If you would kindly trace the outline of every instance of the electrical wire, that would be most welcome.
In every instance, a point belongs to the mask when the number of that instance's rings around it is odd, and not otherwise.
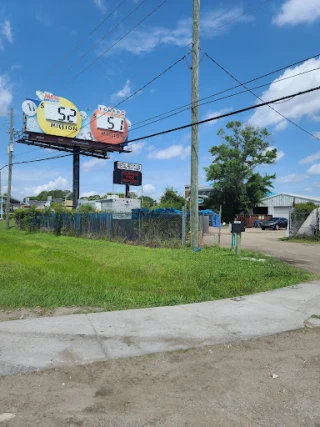
[[[294,96],[296,97],[319,90],[320,86],[318,86],[313,88],[286,96],[275,99],[251,106],[240,109],[233,112],[227,113],[221,115],[206,119],[193,123],[173,128],[167,130],[144,136],[127,141],[128,144],[134,142],[143,140],[162,135],[167,134],[199,125],[213,121],[219,119],[227,117],[248,111],[258,108],[280,101],[288,99]]]
[[[162,72],[139,89],[120,102],[113,107],[116,108],[139,93],[155,81],[159,78],[161,77],[177,65],[177,64],[186,59],[186,56],[184,56],[171,65]]]
[[[240,85],[246,89],[254,96],[261,101],[264,102],[264,101],[261,97],[257,95],[250,89],[238,79],[231,73],[227,70],[213,58],[205,52],[206,57],[222,70],[234,80],[240,84]],[[287,117],[283,114],[270,105],[268,105],[269,108],[276,113],[293,125],[310,136],[318,140],[320,140],[320,138],[319,138],[301,126],[299,125],[291,119]],[[283,102],[287,102],[289,100],[287,100]],[[289,99],[290,100],[293,98]]]
[[[204,35],[206,36],[206,37],[214,32],[219,30],[229,24],[239,19],[245,15],[259,8],[270,1],[271,0],[264,0],[264,1],[260,3],[256,6],[252,8],[245,11],[244,12],[228,21],[227,21],[220,26],[212,30],[208,31],[208,33]]]
[[[115,26],[104,36],[95,44],[88,50],[78,59],[74,62],[56,79],[53,82],[57,81],[69,71],[91,52],[104,40],[111,34],[124,22],[137,10],[148,0],[142,0],[130,13],[126,15],[124,19],[123,19]]]
[[[287,65],[278,69],[267,73],[261,76],[252,79],[243,83],[244,84],[248,84],[261,79],[277,73],[291,67],[298,65],[311,59],[314,59],[320,56],[320,53],[317,54],[312,56],[296,62],[289,65]],[[136,123],[132,125],[132,127],[146,122],[176,111],[186,107],[190,107],[193,105],[190,103],[184,105],[149,118]],[[198,101],[209,99],[212,97],[225,93],[234,89],[236,89],[242,86],[243,85],[239,84],[237,85],[232,87],[208,96],[201,99]]]
[[[74,154],[69,154],[65,155],[62,155],[50,157],[38,159],[28,160],[30,161],[13,162],[12,165],[15,165],[24,164],[37,162],[49,160],[52,160],[65,157],[71,156]],[[0,168],[0,171],[6,167],[10,166],[8,164]]]
[[[134,96],[139,93],[155,81],[161,77],[181,62],[185,59],[185,56],[184,56],[171,65],[151,80],[145,84],[140,88],[132,94],[117,104],[114,108],[116,108],[120,105]],[[92,119],[90,123],[94,122],[99,118],[97,117],[96,117]],[[107,114],[107,112],[102,112],[102,113],[99,117],[103,116]],[[73,133],[71,132],[64,137],[67,137]]]
[[[138,27],[152,15],[165,4],[168,0],[164,0],[147,15],[134,26],[123,36],[114,43],[93,61],[84,68],[82,70],[65,84],[69,84],[73,81],[80,75],[88,69],[98,61],[107,53],[114,47],[124,39]]]
[[[197,106],[201,106],[206,105],[237,96],[246,93],[250,92],[251,90],[260,89],[264,87],[269,86],[271,83],[276,84],[282,81],[291,79],[298,76],[302,75],[307,74],[314,71],[320,70],[320,67],[316,67],[316,68],[290,76],[270,82],[248,89],[215,99],[210,101],[200,102],[208,98],[207,97],[199,100]],[[173,110],[172,109],[173,113],[144,124],[129,131],[132,132],[144,127],[148,126],[152,124],[180,114],[184,112],[189,110],[192,104],[187,104],[185,108],[181,107]],[[167,113],[163,113],[157,117],[162,116]],[[230,90],[226,90],[221,92],[224,93]],[[290,100],[286,100],[282,102],[287,102]],[[236,87],[242,86],[241,84]],[[213,95],[209,97],[216,96]]]
[[[116,8],[111,11],[109,15],[100,22],[93,30],[76,45],[67,55],[62,58],[62,60],[55,64],[51,69],[46,75],[47,76],[48,76],[52,75],[55,70],[67,59],[93,34],[114,14],[127,0],[123,0]]]

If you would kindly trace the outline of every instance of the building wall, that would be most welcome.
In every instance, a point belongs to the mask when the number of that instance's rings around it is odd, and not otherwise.
[[[274,196],[267,198],[262,201],[261,206],[268,206],[268,214],[277,217],[282,217],[289,218],[290,212],[291,207],[292,209],[293,204],[305,203],[310,201],[320,206],[320,201],[314,200],[311,197],[310,199],[286,194],[279,194]]]

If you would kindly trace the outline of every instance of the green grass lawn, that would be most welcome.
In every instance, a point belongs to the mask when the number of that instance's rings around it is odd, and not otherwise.
[[[310,280],[316,276],[282,263],[272,258],[267,258],[266,262],[238,259],[230,250],[218,248],[205,248],[201,252],[193,253],[191,249],[155,249],[138,246],[133,246],[105,241],[59,236],[42,233],[29,233],[12,228],[8,231],[0,224],[0,308],[36,307],[51,308],[62,306],[95,306],[111,310],[181,304],[233,297],[274,289]],[[257,257],[258,255],[243,251],[243,256]]]

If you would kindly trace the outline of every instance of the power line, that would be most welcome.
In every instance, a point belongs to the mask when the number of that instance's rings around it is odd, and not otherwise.
[[[213,58],[205,52],[206,57],[210,60],[228,75],[246,89],[254,96],[258,99],[263,102],[263,99],[259,96],[255,94],[255,93],[239,80],[231,73],[227,70]],[[320,138],[319,138],[290,119],[270,105],[267,106],[271,109],[271,110],[275,112],[283,118],[310,136],[318,140],[320,140]],[[287,102],[289,100],[287,100],[283,102]],[[293,98],[289,99],[290,100]]]
[[[74,155],[72,154],[68,154],[66,155],[62,155],[50,157],[45,158],[37,159],[26,161],[17,162],[13,162],[12,165],[15,165],[24,164],[37,162],[49,160],[53,160],[59,158],[67,157],[70,156]],[[0,170],[1,170],[8,166],[9,165],[4,165]]]
[[[279,79],[273,82],[270,82],[248,89],[215,99],[210,101],[200,102],[204,100],[212,97],[216,95],[213,95],[199,100],[199,106],[207,105],[213,103],[223,100],[231,98],[251,91],[251,90],[260,89],[264,87],[269,86],[271,83],[276,84],[282,81],[286,80],[315,71],[319,70],[320,67],[316,67],[316,68],[290,76]],[[152,124],[166,119],[182,113],[190,109],[191,104],[187,104],[185,108],[181,107],[173,110],[170,110],[174,113],[169,114],[164,117],[162,117],[131,130],[131,132],[135,131],[141,128],[148,126]],[[154,117],[159,117],[171,112],[171,111],[166,112]],[[232,88],[223,91],[219,93],[224,93],[228,91],[234,89]],[[239,85],[235,87],[243,86]],[[283,102],[289,102],[287,100]],[[258,79],[253,79],[256,80]]]
[[[102,26],[127,0],[123,0],[116,8],[111,11],[109,15],[100,22],[93,30],[76,45],[67,55],[62,58],[62,60],[55,64],[47,74],[47,76],[50,76],[61,64],[65,62],[65,60],[69,58],[84,42]]]
[[[162,72],[155,77],[150,81],[143,86],[132,94],[114,106],[114,108],[118,108],[117,107],[133,97],[137,94],[143,90],[159,78],[161,77],[173,68],[179,63],[185,59],[186,59],[186,55],[185,55],[167,68]]]
[[[71,79],[67,82],[67,84],[71,83],[73,81],[80,75],[89,68],[100,59],[108,52],[125,38],[131,33],[139,26],[145,21],[169,0],[164,0],[147,15],[141,20],[133,27],[123,36],[107,49],[93,61],[84,68],[77,74]]]
[[[258,108],[280,101],[299,96],[319,90],[320,86],[318,86],[313,88],[286,96],[272,100],[268,101],[252,106],[241,109],[233,112],[227,113],[214,117],[202,120],[196,123],[192,123],[178,127],[173,128],[163,131],[141,137],[131,140],[127,142],[128,144],[134,142],[162,135],[189,128],[195,125],[199,125],[213,121],[219,119],[227,117]]]
[[[206,35],[206,36],[212,33],[213,32],[217,31],[222,28],[239,19],[243,16],[259,8],[270,1],[271,0],[265,0],[253,8],[252,8],[245,11],[244,12],[228,21],[227,21],[220,26],[214,29],[209,31]]]
[[[124,22],[137,10],[148,0],[142,0],[130,13],[126,15],[124,19],[123,19],[115,26],[104,36],[94,45],[88,50],[77,60],[70,65],[55,81],[59,79],[63,76],[76,65],[91,52],[104,40],[111,34]]]
[[[267,73],[261,76],[257,77],[254,78],[244,83],[243,84],[248,84],[261,79],[277,73],[291,67],[298,65],[311,59],[314,59],[320,56],[320,53],[317,54],[312,56],[296,62],[289,65],[287,65],[278,69]],[[190,103],[184,105],[149,118],[136,123],[132,125],[132,127],[149,121],[151,120],[176,111],[186,107],[191,107]],[[221,94],[225,93],[234,89],[236,89],[242,86],[242,84],[237,85],[232,87],[208,96],[201,99],[198,101],[202,101]]]
[[[145,84],[140,88],[123,100],[113,107],[116,108],[123,103],[130,99],[134,96],[139,93],[155,81],[171,70],[173,68],[186,58],[186,56],[184,56],[172,64],[167,68],[151,80]],[[90,122],[91,123],[97,120],[99,118],[98,117],[94,117]],[[104,112],[99,116],[100,117],[105,115],[108,113]],[[72,132],[65,136],[68,137]]]

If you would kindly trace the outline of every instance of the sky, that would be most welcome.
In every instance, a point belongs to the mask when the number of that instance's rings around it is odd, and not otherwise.
[[[187,129],[153,138],[145,138],[150,134],[191,123],[191,109],[159,121],[141,122],[182,106],[188,106],[191,100],[191,74],[192,0],[81,0],[69,2],[62,0],[35,0],[28,2],[21,0],[2,0],[0,6],[0,169],[9,162],[7,157],[9,110],[14,108],[14,129],[19,132],[23,126],[22,102],[27,98],[36,98],[36,90],[47,91],[70,100],[80,109],[96,109],[98,104],[113,106],[123,101],[121,105],[132,124],[128,139],[142,138],[132,144],[132,152],[128,154],[112,153],[109,160],[81,157],[80,196],[124,191],[124,187],[112,184],[113,162],[118,160],[142,164],[143,176],[143,188],[135,187],[136,192],[158,199],[168,185],[182,194],[190,181],[190,154],[191,130]],[[280,68],[287,68],[250,84],[251,88],[263,85],[254,92],[264,100],[274,99],[320,85],[320,70],[305,72],[320,67],[319,49],[320,11],[320,0],[270,0],[253,10],[262,0],[227,0],[223,1],[201,0],[200,80],[198,93],[201,99],[233,87],[238,84],[205,55],[210,56],[241,81],[245,82]],[[320,196],[320,93],[316,91],[272,106],[279,112],[310,133],[303,131],[266,106],[261,108],[204,124],[199,127],[199,185],[208,185],[204,169],[212,160],[208,148],[222,143],[216,132],[230,120],[238,120],[255,126],[267,127],[272,136],[269,145],[278,149],[278,159],[274,165],[260,167],[260,173],[276,173],[273,192],[286,192],[310,196]],[[53,160],[14,166],[12,194],[19,199],[35,195],[44,190],[72,189],[72,156]],[[250,92],[219,100],[217,98],[244,90],[239,88],[206,101],[216,101],[200,106],[199,119],[205,119],[260,103]],[[63,154],[57,151],[32,147],[16,142],[13,162],[20,162]],[[8,168],[2,170],[3,187],[6,191]],[[313,56],[314,58],[290,68],[289,65]]]

